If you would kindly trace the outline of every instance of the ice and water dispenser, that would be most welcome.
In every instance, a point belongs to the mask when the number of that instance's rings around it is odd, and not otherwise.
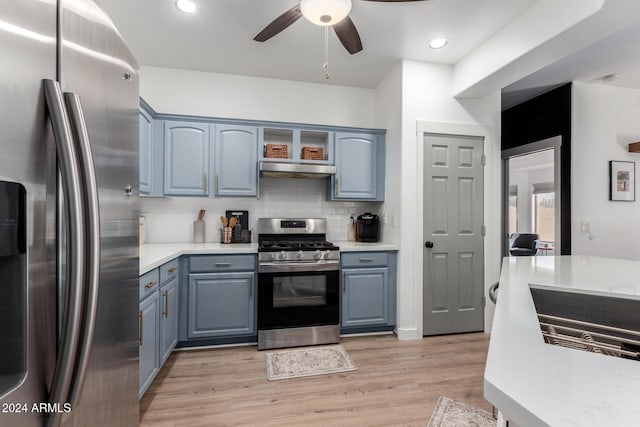
[[[3,332],[3,345],[0,354],[0,396],[4,394],[19,384],[26,373],[27,333],[26,329],[27,309],[26,246],[26,192],[24,187],[17,183],[0,181],[0,322]]]

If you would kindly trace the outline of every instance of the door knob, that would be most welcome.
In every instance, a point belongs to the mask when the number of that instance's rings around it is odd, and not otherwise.
[[[432,248],[434,247],[434,243],[430,241],[426,241],[428,242],[425,242],[425,247],[428,248]]]

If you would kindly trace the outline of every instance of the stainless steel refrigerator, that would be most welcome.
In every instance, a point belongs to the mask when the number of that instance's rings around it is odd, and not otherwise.
[[[108,16],[92,0],[1,0],[0,5],[0,322],[2,333],[0,352],[0,426],[133,426],[138,424],[138,162],[138,109],[139,89],[137,64]]]

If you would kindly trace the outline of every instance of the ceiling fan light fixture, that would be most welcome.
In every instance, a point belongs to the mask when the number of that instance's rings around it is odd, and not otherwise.
[[[438,38],[433,40],[429,43],[429,47],[433,49],[440,49],[447,45],[448,41],[446,38]]]
[[[196,6],[194,2],[190,0],[175,0],[175,4],[178,10],[184,13],[188,14],[192,14],[196,12]]]
[[[346,17],[350,13],[352,6],[352,0],[300,0],[300,13],[309,21],[320,26],[328,26],[336,24]]]

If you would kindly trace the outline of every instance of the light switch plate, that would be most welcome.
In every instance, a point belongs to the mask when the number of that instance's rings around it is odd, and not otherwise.
[[[581,221],[580,224],[580,232],[583,233],[590,233],[591,231],[591,225],[590,221]]]

